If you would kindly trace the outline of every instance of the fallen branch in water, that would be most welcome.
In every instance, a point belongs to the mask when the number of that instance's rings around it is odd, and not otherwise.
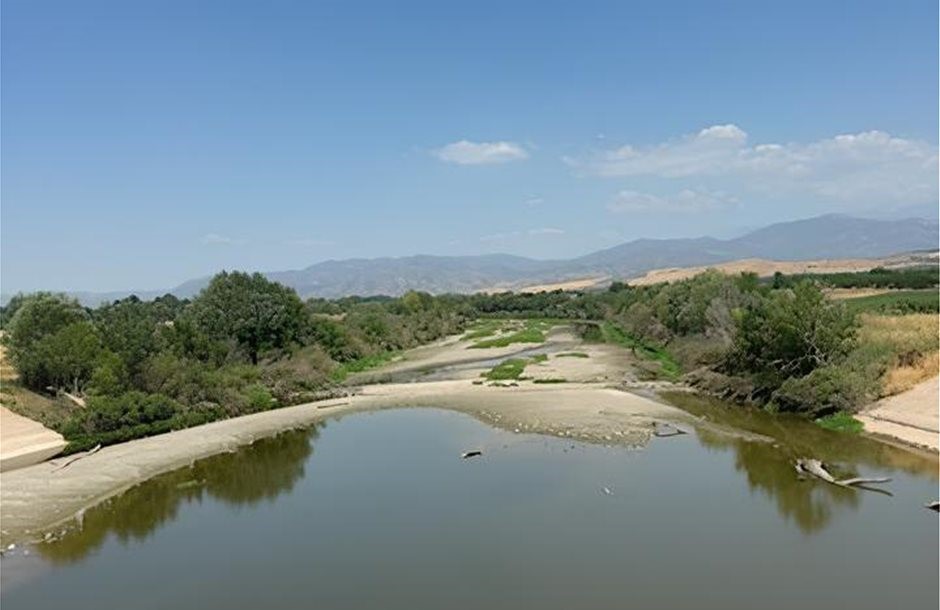
[[[862,487],[869,484],[877,484],[890,482],[891,478],[869,478],[859,477],[844,479],[837,479],[830,473],[825,468],[823,464],[820,460],[812,459],[798,459],[796,462],[796,470],[801,474],[808,473],[828,483],[843,487]]]
[[[935,501],[925,505],[925,507],[936,512],[940,512],[940,501]]]
[[[461,459],[467,459],[472,457],[481,456],[483,452],[480,450],[472,450],[461,453]]]
[[[657,437],[669,437],[687,434],[687,432],[672,425],[658,422],[655,422],[653,435]]]

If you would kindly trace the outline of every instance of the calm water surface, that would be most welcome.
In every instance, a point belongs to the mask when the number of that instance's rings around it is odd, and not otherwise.
[[[398,410],[348,416],[315,429],[287,433],[148,482],[85,514],[82,527],[57,541],[3,557],[3,609],[204,608],[403,608],[566,608],[937,608],[938,517],[921,506],[937,496],[937,463],[888,447],[754,414],[725,413],[709,403],[688,399],[687,409],[776,437],[777,444],[750,442],[712,433],[656,440],[645,450],[598,447],[534,435],[516,435],[488,427],[465,415],[429,409]],[[797,480],[790,459],[810,448],[843,472],[891,476],[890,495]],[[484,457],[461,461],[458,454],[467,448],[483,448]]]

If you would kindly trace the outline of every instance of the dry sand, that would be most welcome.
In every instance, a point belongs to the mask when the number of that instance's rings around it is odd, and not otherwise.
[[[865,426],[865,431],[878,435],[886,436],[906,443],[936,451],[940,450],[940,377],[935,377],[917,385],[911,389],[896,395],[882,399],[863,411],[857,417]]]

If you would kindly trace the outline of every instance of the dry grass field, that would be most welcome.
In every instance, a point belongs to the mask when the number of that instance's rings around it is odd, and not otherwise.
[[[862,343],[874,345],[896,354],[895,365],[884,375],[882,392],[885,396],[899,393],[911,388],[920,382],[938,375],[940,371],[940,352],[937,347],[940,342],[940,318],[935,314],[917,314],[890,316],[864,314],[860,317],[861,323],[859,338]]]

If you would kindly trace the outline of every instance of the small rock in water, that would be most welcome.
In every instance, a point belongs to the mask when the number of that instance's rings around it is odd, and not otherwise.
[[[8,545],[6,550],[9,551],[11,551],[15,549],[16,547],[17,546],[13,543],[12,543]]]
[[[603,493],[606,495],[612,495],[612,490],[606,486],[602,488]]]

